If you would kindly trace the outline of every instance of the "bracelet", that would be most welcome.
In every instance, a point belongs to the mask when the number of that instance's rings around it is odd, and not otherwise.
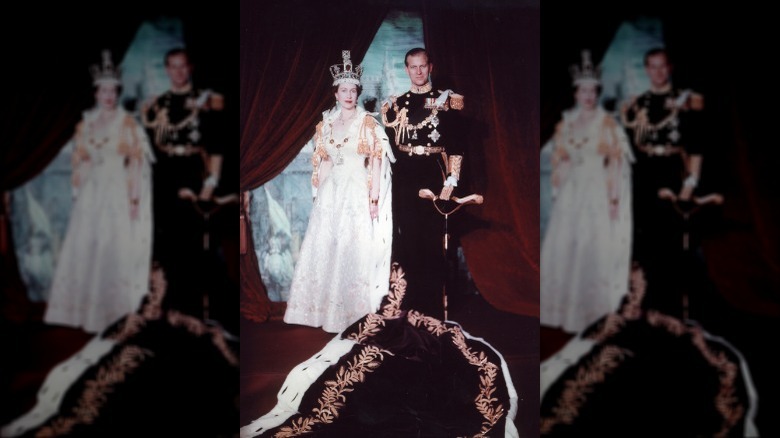
[[[610,202],[613,205],[618,205],[619,201],[619,199],[611,199]]]
[[[378,205],[378,199],[370,199],[371,206],[372,205]]]
[[[139,199],[137,198],[133,198],[135,199],[131,199],[131,201],[130,201],[132,205],[139,205]]]
[[[698,178],[694,175],[690,175],[684,180],[683,185],[686,187],[690,187],[694,188],[697,187],[698,182]]]

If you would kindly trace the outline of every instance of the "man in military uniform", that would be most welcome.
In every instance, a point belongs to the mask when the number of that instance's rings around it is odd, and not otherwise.
[[[219,185],[222,163],[222,150],[215,131],[215,114],[222,110],[223,98],[215,93],[194,88],[191,79],[192,67],[187,53],[184,49],[178,48],[165,53],[165,68],[171,82],[171,88],[142,109],[142,119],[154,147],[157,161],[154,166],[154,262],[161,264],[168,283],[166,298],[168,306],[198,316],[202,316],[202,279],[197,278],[204,249],[204,237],[203,219],[196,208],[194,200],[186,197],[188,191],[201,202],[210,201]]]
[[[703,107],[703,96],[688,90],[680,90],[673,87],[670,80],[671,66],[666,50],[658,48],[648,51],[644,59],[645,67],[652,88],[620,108],[622,121],[627,129],[637,158],[633,171],[634,205],[634,259],[644,270],[648,283],[646,306],[678,314],[682,299],[675,284],[681,267],[681,252],[683,248],[683,220],[670,201],[659,198],[659,190],[666,188],[671,190],[681,202],[689,202],[698,185],[702,166],[702,140],[701,111]]]
[[[393,229],[392,260],[399,263],[406,273],[407,287],[404,307],[412,308],[433,317],[444,318],[443,294],[447,276],[447,256],[444,251],[443,241],[445,220],[430,201],[419,197],[419,189],[429,189],[446,202],[460,181],[463,156],[464,124],[457,115],[464,105],[464,97],[449,90],[445,91],[434,89],[430,80],[433,65],[425,49],[415,48],[406,53],[405,59],[406,71],[412,83],[411,89],[399,96],[393,96],[381,106],[382,117],[397,160],[393,166]]]

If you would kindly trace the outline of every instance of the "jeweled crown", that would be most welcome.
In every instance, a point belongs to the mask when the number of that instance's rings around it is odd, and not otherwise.
[[[350,57],[350,50],[343,50],[342,53],[343,63],[330,66],[330,72],[334,80],[333,85],[344,84],[349,84],[360,85],[360,79],[364,68],[360,65],[353,67]]]
[[[594,66],[591,59],[591,55],[589,50],[583,50],[581,53],[582,61],[581,65],[571,65],[570,70],[574,86],[580,85],[581,83],[588,82],[592,82],[598,84],[600,83],[600,69]]]
[[[95,64],[90,67],[90,72],[93,78],[93,85],[97,85],[103,83],[110,83],[119,84],[120,82],[121,72],[119,67],[114,66],[111,57],[111,52],[108,50],[102,50],[102,65]]]

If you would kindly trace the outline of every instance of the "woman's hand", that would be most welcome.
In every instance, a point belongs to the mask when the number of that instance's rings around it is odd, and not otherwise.
[[[619,213],[619,204],[617,199],[614,199],[610,201],[609,208],[609,215],[611,220],[614,221],[618,219]]]
[[[130,202],[130,216],[132,220],[137,220],[139,216],[139,200],[137,199],[131,199]]]
[[[369,208],[370,212],[370,215],[372,219],[377,219],[378,217],[378,199],[370,199],[370,204]]]

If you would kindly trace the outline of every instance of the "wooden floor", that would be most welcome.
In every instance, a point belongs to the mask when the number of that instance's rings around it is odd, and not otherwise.
[[[450,300],[448,319],[459,323],[466,332],[473,336],[482,338],[502,354],[507,363],[514,386],[518,393],[518,413],[515,420],[520,436],[529,437],[538,436],[539,424],[539,327],[538,318],[526,317],[499,311],[493,308],[479,295],[468,295],[456,300]],[[322,348],[334,335],[318,329],[297,325],[289,325],[277,320],[259,324],[244,319],[241,328],[240,415],[242,426],[263,415],[276,404],[276,395],[288,373],[294,366],[310,357]]]

